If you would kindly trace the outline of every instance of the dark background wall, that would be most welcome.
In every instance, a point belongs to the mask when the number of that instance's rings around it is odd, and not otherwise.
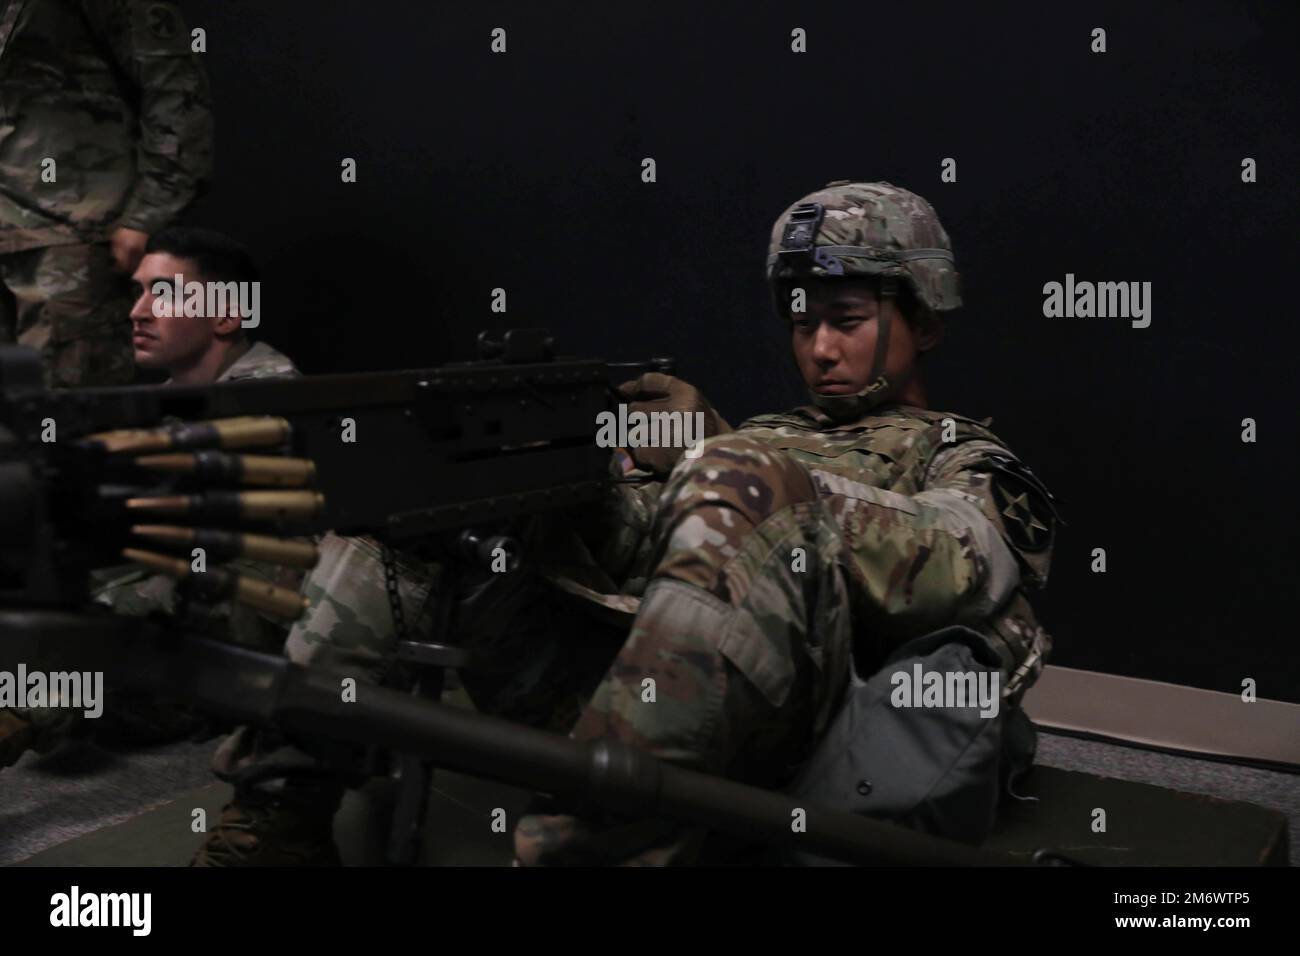
[[[1253,676],[1261,696],[1300,701],[1293,603],[1300,584],[1294,292],[1300,183],[1294,62],[1295,4],[945,4],[565,3],[185,2],[190,25],[205,27],[218,121],[218,181],[190,218],[246,238],[265,263],[263,336],[312,372],[408,367],[467,358],[479,329],[547,324],[566,350],[621,360],[668,352],[732,422],[801,401],[785,338],[769,310],[761,274],[770,223],[787,204],[834,178],[885,179],[920,192],[935,204],[953,240],[966,297],[928,371],[933,407],[994,419],[994,427],[1067,503],[1043,615],[1057,639],[1056,663],[1232,691]],[[1043,284],[1069,274],[1083,280],[1153,282],[1151,327],[1135,330],[1126,319],[1043,318]],[[1108,30],[1108,53],[1089,53],[1091,28]],[[809,53],[789,52],[791,28],[807,29]],[[341,158],[358,160],[358,183],[340,182]],[[507,29],[508,53],[490,53],[490,30]],[[1258,160],[1259,182],[1241,183],[1241,158]],[[939,181],[942,158],[958,160],[958,183]],[[509,294],[506,317],[488,310],[496,286]],[[640,182],[641,158],[657,160],[658,183]],[[1106,548],[1108,573],[1089,571],[1093,547]],[[1241,420],[1257,420],[1258,442],[1241,442]]]

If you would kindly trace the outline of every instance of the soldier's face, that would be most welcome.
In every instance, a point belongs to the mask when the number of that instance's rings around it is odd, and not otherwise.
[[[148,368],[176,369],[192,365],[211,347],[216,335],[217,322],[213,317],[184,314],[183,296],[178,300],[175,294],[175,277],[180,274],[183,291],[185,282],[204,281],[193,261],[164,253],[151,253],[144,256],[132,277],[137,297],[131,311],[134,356],[137,365]],[[168,288],[162,291],[155,286],[163,282]]]
[[[877,300],[873,282],[855,279],[821,280],[812,279],[799,284],[806,292],[806,312],[790,314],[793,352],[802,377],[809,388],[826,395],[853,395],[869,385],[879,329],[881,307],[891,310],[889,346],[884,368],[886,377],[896,382],[914,366],[919,352],[933,344],[928,331],[924,330],[920,336],[898,311],[895,299]]]

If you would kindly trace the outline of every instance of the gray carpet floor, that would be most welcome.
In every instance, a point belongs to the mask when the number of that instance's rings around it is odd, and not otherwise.
[[[1300,832],[1300,774],[1279,772],[1172,755],[1061,735],[1040,733],[1036,762],[1049,766],[1225,799],[1246,802],[1278,811],[1288,817],[1289,857],[1292,865],[1299,865],[1297,836]]]
[[[0,771],[0,865],[10,864],[77,837],[123,821],[174,799],[181,794],[214,783],[208,764],[216,742],[185,743],[121,753],[110,752],[85,741],[75,741],[45,758],[29,753],[10,769]],[[1222,798],[1245,801],[1279,811],[1289,817],[1291,862],[1300,860],[1296,842],[1300,827],[1300,775],[1172,756],[1105,743],[1043,733],[1040,737],[1039,762],[1045,765]],[[457,812],[451,804],[443,812]]]
[[[199,743],[186,742],[127,752],[111,752],[86,741],[70,741],[58,750],[43,757],[30,751],[11,767],[0,771],[0,865],[10,864],[50,847],[122,821],[172,800],[181,793],[215,781],[209,766],[217,741]]]

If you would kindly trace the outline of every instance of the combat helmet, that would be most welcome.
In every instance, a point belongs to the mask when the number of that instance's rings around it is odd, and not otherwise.
[[[906,285],[920,304],[937,313],[952,311],[961,306],[959,279],[949,238],[931,205],[920,196],[886,182],[863,183],[840,180],[802,198],[779,216],[772,231],[767,262],[767,276],[777,314],[784,314],[784,304],[778,301],[778,287],[783,281],[822,276],[873,277],[880,279],[880,298],[897,297],[899,281]],[[889,310],[882,310],[869,384],[859,394],[831,397],[809,390],[815,404],[837,417],[857,417],[881,402],[893,384],[883,375],[890,334]]]

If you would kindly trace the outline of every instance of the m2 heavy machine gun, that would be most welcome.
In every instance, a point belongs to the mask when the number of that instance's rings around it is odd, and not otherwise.
[[[382,748],[395,755],[402,780],[389,859],[413,862],[432,765],[467,773],[639,817],[661,816],[848,862],[883,864],[1006,864],[1011,858],[854,815],[804,807],[806,827],[797,833],[790,825],[796,803],[785,796],[668,765],[613,740],[581,742],[438,703],[444,668],[467,666],[449,614],[435,614],[437,633],[410,635],[397,614],[398,652],[420,675],[408,691],[375,687],[344,703],[336,677],[189,633],[175,622],[123,617],[88,604],[90,571],[130,560],[180,578],[179,594],[199,602],[233,599],[290,619],[304,602],[295,592],[216,568],[195,573],[188,558],[197,546],[214,562],[240,557],[305,567],[314,561],[313,546],[283,537],[325,531],[374,536],[387,548],[432,545],[450,567],[525,559],[508,530],[518,518],[599,501],[612,481],[609,450],[596,446],[596,416],[610,407],[614,384],[647,370],[672,372],[668,360],[624,364],[557,356],[545,331],[522,329],[479,339],[481,359],[420,370],[246,382],[204,387],[140,387],[46,391],[34,350],[0,347],[0,670],[103,671],[108,686],[182,697],[200,709],[295,736]]]

